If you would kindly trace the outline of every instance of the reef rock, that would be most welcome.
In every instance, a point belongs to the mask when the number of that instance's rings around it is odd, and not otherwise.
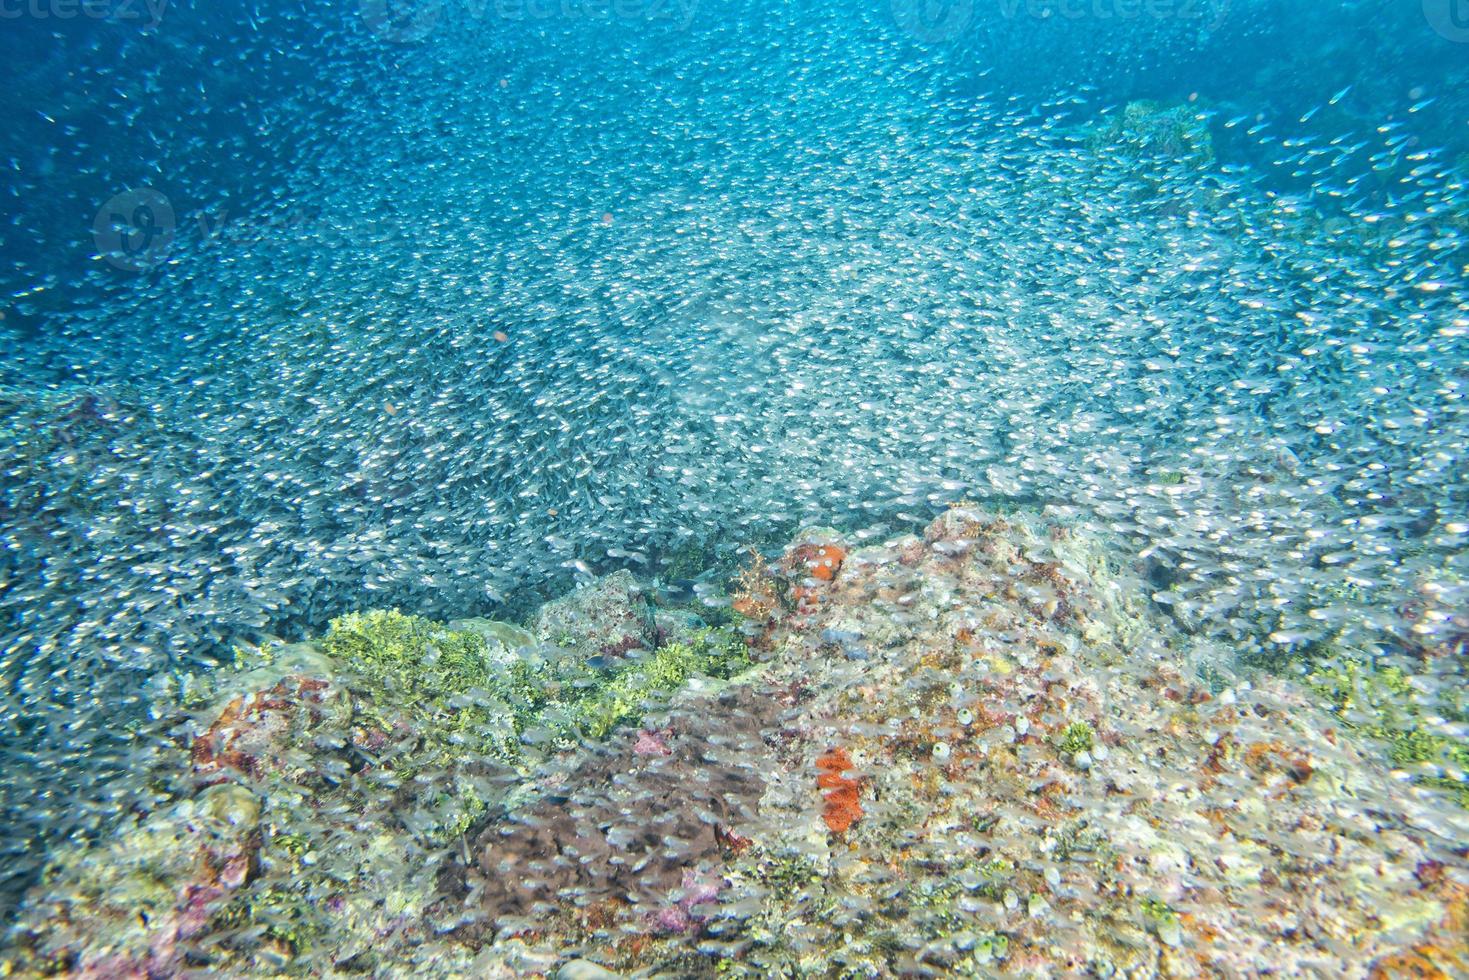
[[[533,633],[542,642],[573,650],[585,656],[619,657],[633,650],[652,650],[659,644],[654,609],[648,593],[629,571],[621,570],[586,584],[566,596],[543,605],[534,620]]]
[[[1420,764],[1443,746],[1395,741],[1389,755],[1292,681],[1231,668],[1159,617],[1120,549],[1061,523],[955,507],[918,535],[858,548],[833,536],[798,541],[768,566],[757,554],[736,583],[743,633],[703,629],[674,641],[656,633],[656,605],[630,575],[613,575],[545,607],[534,623],[541,652],[506,662],[503,630],[441,625],[389,611],[342,618],[319,644],[279,649],[208,682],[221,694],[180,724],[173,795],[119,825],[110,841],[62,850],[21,911],[10,972],[143,977],[203,968],[230,975],[375,973],[432,976],[744,975],[1455,976],[1469,967],[1469,821],[1452,796],[1386,763]]]

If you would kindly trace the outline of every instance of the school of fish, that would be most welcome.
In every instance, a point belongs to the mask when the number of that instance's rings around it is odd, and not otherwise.
[[[219,83],[249,101],[250,130],[177,126],[129,167],[101,149],[89,206],[136,220],[144,188],[165,197],[173,218],[166,255],[94,249],[83,276],[40,270],[9,293],[0,399],[0,799],[6,896],[28,883],[45,840],[85,832],[149,791],[119,778],[156,750],[142,692],[150,676],[227,659],[236,641],[311,633],[349,609],[398,607],[425,615],[514,617],[577,582],[623,567],[672,589],[710,590],[710,570],[807,525],[833,525],[858,542],[926,523],[954,501],[1047,509],[1124,534],[1149,561],[1154,602],[1237,658],[1276,665],[1347,649],[1411,662],[1426,706],[1459,689],[1469,628],[1469,223],[1467,94],[1426,60],[1405,86],[1323,66],[1296,74],[1240,94],[1188,85],[1188,57],[1265,35],[1270,4],[1175,3],[1165,17],[1039,16],[1033,4],[967,5],[959,27],[895,4],[867,9],[646,2],[602,5],[427,4],[386,28],[366,2],[328,30],[313,71],[307,16],[257,13],[234,25],[238,66]],[[169,29],[184,7],[127,41],[130,60],[172,44],[156,72],[91,90],[108,112],[156,117],[201,58]],[[1414,12],[1380,40],[1465,54]],[[290,162],[243,176],[237,205],[220,170],[265,155],[264,145]],[[261,100],[245,83],[253,70],[300,83]],[[65,140],[66,117],[18,122]],[[10,158],[20,188],[39,164]]]

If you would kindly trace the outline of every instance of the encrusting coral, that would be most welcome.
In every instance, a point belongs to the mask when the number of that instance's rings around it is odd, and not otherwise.
[[[846,832],[863,814],[859,799],[860,783],[843,774],[854,767],[845,749],[835,748],[817,758],[816,766],[820,773],[817,779],[817,786],[824,790],[825,806],[823,812],[823,819],[830,830],[836,833]]]
[[[1464,971],[1469,822],[1448,795],[1397,777],[1342,719],[1343,705],[1278,677],[1189,672],[1194,642],[1158,619],[1108,543],[1065,525],[956,506],[918,535],[858,548],[829,533],[800,536],[778,561],[753,560],[731,598],[744,630],[659,631],[661,611],[628,576],[595,584],[540,618],[535,642],[511,625],[461,621],[451,628],[389,611],[342,618],[321,642],[242,653],[241,668],[162,691],[193,706],[178,727],[178,767],[158,808],[126,818],[107,845],[58,851],[18,923],[12,972],[141,977],[198,968],[234,975],[366,973],[493,977],[633,973],[673,976],[1093,975],[1098,976],[1456,976]],[[1417,766],[1458,749],[1401,733],[1392,750]],[[1360,690],[1321,670],[1310,684]]]

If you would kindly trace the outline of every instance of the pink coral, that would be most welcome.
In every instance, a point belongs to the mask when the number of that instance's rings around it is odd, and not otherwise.
[[[694,914],[693,910],[699,906],[713,901],[726,886],[725,881],[717,875],[684,869],[680,888],[674,893],[677,897],[675,903],[661,908],[650,917],[653,930],[664,933],[684,933],[702,924],[706,918]]]
[[[641,730],[638,735],[633,748],[633,752],[638,755],[651,756],[669,756],[672,752],[662,740],[670,733],[666,730],[660,731],[650,730]]]
[[[652,925],[655,931],[665,933],[680,933],[687,932],[694,923],[692,919],[686,911],[677,905],[663,908],[652,914]]]

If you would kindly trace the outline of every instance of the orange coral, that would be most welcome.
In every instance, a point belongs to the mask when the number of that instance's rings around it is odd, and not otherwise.
[[[830,772],[842,772],[852,769],[853,765],[849,754],[845,748],[838,747],[830,750],[817,758],[816,763],[817,768]]]
[[[825,790],[823,819],[833,833],[843,833],[864,815],[859,799],[860,783],[841,774],[853,767],[849,754],[844,748],[833,748],[816,759],[816,767],[822,771],[817,778],[818,787]]]
[[[792,550],[785,560],[785,567],[792,572],[803,571],[818,580],[828,582],[834,580],[847,554],[846,548],[836,544],[802,544]]]
[[[1249,767],[1262,774],[1274,772],[1283,772],[1296,783],[1305,783],[1315,771],[1307,756],[1298,753],[1294,754],[1280,741],[1254,743],[1245,750],[1244,761]]]
[[[825,581],[831,581],[839,570],[846,556],[846,550],[838,545],[823,545],[817,549],[817,553],[812,566],[812,576]]]
[[[769,614],[771,607],[753,597],[741,597],[735,599],[732,604],[733,611],[748,618],[763,618]]]
[[[1437,965],[1435,961],[1442,955],[1442,951],[1437,947],[1430,944],[1422,944],[1409,950],[1385,957],[1374,964],[1370,976],[1373,980],[1390,980],[1390,978],[1416,978],[1416,980],[1451,980],[1450,975]]]
[[[820,597],[816,589],[802,586],[797,586],[791,590],[791,597],[797,613],[801,615],[810,615],[816,612],[820,604]]]
[[[1266,771],[1272,767],[1272,761],[1271,756],[1280,754],[1285,751],[1283,744],[1275,740],[1275,742],[1259,742],[1251,744],[1244,753],[1244,760],[1248,766],[1259,771]]]
[[[830,830],[835,833],[843,833],[862,817],[863,813],[858,797],[857,784],[847,781],[847,785],[827,792],[823,818]]]
[[[1447,910],[1442,920],[1417,945],[1381,958],[1374,963],[1369,974],[1370,980],[1396,980],[1401,977],[1417,980],[1442,980],[1469,975],[1469,893],[1469,889],[1457,884],[1444,885],[1441,881],[1435,881],[1436,886],[1427,892],[1445,903]]]

